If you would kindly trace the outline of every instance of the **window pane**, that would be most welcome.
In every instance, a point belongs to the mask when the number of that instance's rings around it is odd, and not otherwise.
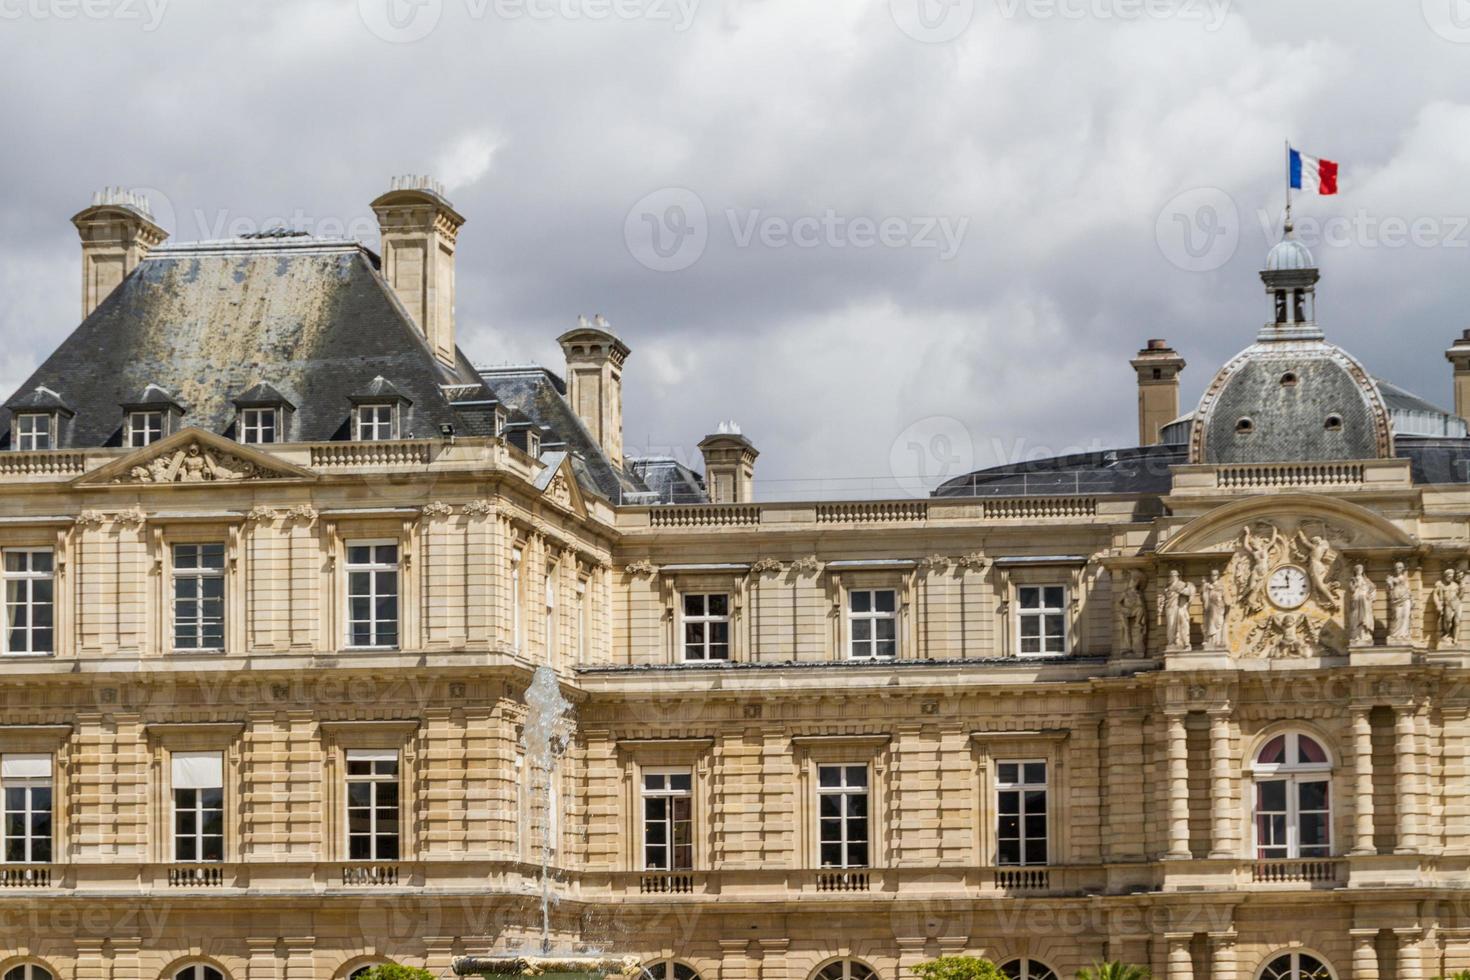
[[[1054,609],[1061,608],[1064,604],[1064,588],[1059,586],[1046,587],[1044,598],[1046,607]]]
[[[728,616],[728,605],[729,597],[725,594],[714,594],[707,597],[708,605],[708,614],[712,616]]]
[[[1025,782],[1029,784],[1038,784],[1046,782],[1046,764],[1039,762],[1037,763],[1026,763],[1024,766],[1024,774]]]
[[[686,616],[702,616],[704,613],[704,595],[690,594],[684,596],[684,612]]]
[[[1021,608],[1026,609],[1035,609],[1040,607],[1040,589],[1033,587],[1021,587],[1019,590],[1019,600]]]
[[[881,590],[876,593],[876,607],[879,612],[893,612],[896,607],[896,595],[894,591],[890,590]]]

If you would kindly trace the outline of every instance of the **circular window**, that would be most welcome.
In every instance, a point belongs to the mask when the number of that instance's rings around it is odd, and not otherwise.
[[[1294,372],[1288,371],[1282,375],[1280,380],[1283,387],[1294,387],[1298,382],[1298,375]]]
[[[1340,415],[1334,414],[1328,416],[1325,421],[1324,426],[1325,430],[1333,432],[1341,431],[1343,427],[1343,420]]]
[[[224,980],[222,973],[213,967],[206,964],[193,964],[182,968],[174,974],[174,980]]]
[[[1333,974],[1321,960],[1309,954],[1303,953],[1290,953],[1281,955],[1269,961],[1260,974],[1260,980],[1333,980]]]
[[[1008,980],[1058,980],[1057,974],[1039,961],[1026,958],[1019,958],[1007,962],[1000,967],[1001,971]]]
[[[1254,431],[1254,424],[1252,420],[1246,416],[1237,421],[1235,428],[1236,433],[1247,434]]]
[[[53,975],[44,967],[37,964],[27,963],[12,968],[4,973],[4,980],[53,980]]]

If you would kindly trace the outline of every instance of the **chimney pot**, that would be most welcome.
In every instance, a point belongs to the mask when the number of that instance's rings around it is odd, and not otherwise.
[[[457,362],[455,327],[455,250],[458,232],[465,220],[444,197],[442,185],[423,175],[406,175],[390,179],[390,190],[371,203],[380,224],[382,274],[439,360],[452,368]]]
[[[719,423],[717,432],[705,437],[698,445],[705,462],[705,481],[707,495],[711,503],[746,503],[754,500],[753,483],[754,463],[759,454],[750,441],[740,433],[739,426],[732,421]]]
[[[608,321],[599,314],[590,324],[584,316],[579,316],[576,327],[557,338],[566,359],[567,401],[597,441],[611,464],[621,469],[623,465],[623,437],[621,373],[630,349],[608,329]]]
[[[1138,388],[1138,409],[1139,443],[1142,447],[1160,443],[1162,429],[1179,416],[1179,374],[1187,364],[1163,339],[1150,339],[1130,363],[1136,372]]]
[[[71,218],[82,241],[82,316],[86,317],[135,269],[152,248],[165,240],[169,235],[152,220],[150,205],[145,195],[119,187],[108,187],[93,193],[91,205]]]

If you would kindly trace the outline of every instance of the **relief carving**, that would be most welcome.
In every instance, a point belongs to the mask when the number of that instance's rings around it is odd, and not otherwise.
[[[235,455],[205,448],[196,442],[171,453],[161,455],[145,463],[133,466],[126,477],[117,482],[150,483],[195,483],[239,480],[268,477],[272,474],[263,471],[253,463]]]

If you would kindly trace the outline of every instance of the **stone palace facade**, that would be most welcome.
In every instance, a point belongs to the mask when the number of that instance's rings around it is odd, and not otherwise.
[[[1289,234],[1266,261],[1267,322],[1253,344],[1220,370],[1194,412],[1178,411],[1179,354],[1155,340],[1136,355],[1141,446],[967,474],[922,500],[754,501],[755,446],[733,430],[703,441],[704,471],[622,452],[621,385],[629,349],[599,317],[561,336],[566,370],[474,367],[454,342],[455,244],[463,219],[430,182],[405,178],[375,201],[382,249],[282,233],[215,242],[169,244],[140,199],[108,191],[73,219],[82,237],[84,321],[6,404],[0,424],[0,537],[7,618],[0,655],[0,976],[5,980],[340,980],[387,958],[445,973],[452,956],[533,947],[539,940],[539,866],[553,869],[553,940],[640,954],[654,980],[900,980],[917,961],[952,952],[985,955],[1022,980],[1068,978],[1099,957],[1142,963],[1167,980],[1418,980],[1470,966],[1470,438],[1470,333],[1451,347],[1456,406],[1448,413],[1380,379],[1325,339],[1314,318],[1315,262]],[[552,665],[576,709],[576,732],[543,800],[519,742],[525,692],[534,666]]]

